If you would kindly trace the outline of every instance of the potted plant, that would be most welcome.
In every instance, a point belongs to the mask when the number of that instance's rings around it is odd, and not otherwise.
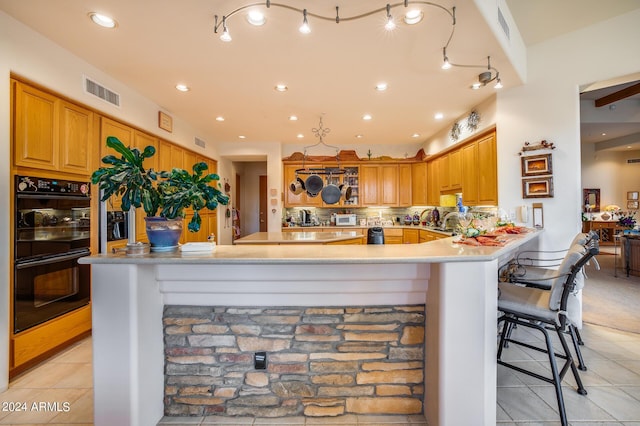
[[[93,172],[91,178],[92,184],[98,184],[103,193],[101,201],[105,201],[115,194],[121,195],[121,209],[126,212],[132,207],[142,207],[146,215],[146,230],[152,247],[161,252],[161,247],[172,249],[177,246],[182,230],[182,220],[185,216],[185,208],[193,208],[193,215],[187,227],[190,232],[198,232],[202,223],[199,211],[203,209],[215,210],[219,204],[228,205],[229,198],[210,182],[219,181],[219,175],[206,173],[208,166],[203,161],[192,165],[193,174],[181,168],[174,168],[170,171],[156,171],[144,167],[144,160],[153,156],[155,152],[154,146],[148,146],[142,151],[128,147],[115,137],[109,136],[106,141],[107,146],[122,156],[108,155],[101,160],[106,165]]]

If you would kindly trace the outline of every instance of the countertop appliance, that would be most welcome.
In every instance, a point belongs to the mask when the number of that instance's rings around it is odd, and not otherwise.
[[[338,226],[355,226],[357,223],[357,218],[356,214],[336,214],[335,219],[335,225]]]
[[[311,212],[310,210],[302,209],[304,210],[300,210],[300,226],[312,226],[312,220],[311,222],[312,217]]]
[[[16,334],[88,304],[90,299],[90,265],[80,265],[77,259],[90,255],[90,183],[47,178],[15,176],[14,256],[13,321],[13,333]]]

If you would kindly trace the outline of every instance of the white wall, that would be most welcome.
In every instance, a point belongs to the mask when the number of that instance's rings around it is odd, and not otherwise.
[[[640,191],[640,163],[627,164],[627,159],[640,159],[640,151],[616,151],[598,152],[594,150],[594,145],[585,145],[582,151],[582,188],[599,188],[601,193],[600,202],[601,210],[606,206],[612,204],[620,206],[624,211],[627,207],[627,191]]]
[[[636,50],[632,41],[640,40],[640,9],[630,13],[591,26],[531,47],[528,54],[528,82],[523,86],[499,92],[497,103],[498,143],[498,169],[500,205],[507,208],[538,201],[543,202],[545,230],[542,240],[542,249],[562,249],[581,228],[582,189],[581,178],[579,86],[637,72],[640,68],[640,55],[635,54]],[[553,142],[558,148],[553,151],[554,198],[534,199],[522,199],[519,151],[525,141],[537,142],[543,139]]]

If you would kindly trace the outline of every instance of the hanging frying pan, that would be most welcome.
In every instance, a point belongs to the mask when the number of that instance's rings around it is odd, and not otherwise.
[[[322,177],[316,174],[311,174],[313,175],[309,175],[305,181],[305,187],[309,195],[314,196],[318,195],[322,190],[324,185]]]
[[[321,193],[322,199],[326,204],[335,204],[340,200],[341,194],[339,187],[334,184],[330,184],[325,186]]]

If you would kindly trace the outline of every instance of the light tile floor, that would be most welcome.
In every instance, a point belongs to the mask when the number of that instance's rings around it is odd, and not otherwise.
[[[589,395],[582,396],[575,393],[574,382],[569,372],[565,378],[564,392],[570,424],[574,426],[640,426],[640,335],[587,324],[582,331],[586,345],[581,348],[589,371],[580,373]],[[12,381],[8,390],[0,394],[0,425],[91,425],[93,416],[93,399],[91,368],[91,338],[88,338]],[[559,425],[554,391],[551,386],[533,378],[499,366],[498,371],[498,393],[497,416],[499,426]],[[324,419],[298,417],[285,419],[245,418],[210,417],[172,418],[166,417],[161,420],[160,425],[201,425],[218,424],[227,426],[240,425],[339,425],[345,426],[366,425],[426,425],[423,416],[348,416]],[[533,353],[513,345],[504,353],[509,360],[543,371],[546,367],[545,354]],[[6,403],[26,404],[27,411],[1,411]],[[539,337],[519,327],[515,332],[529,341],[537,341]],[[40,403],[50,403],[37,410],[33,406],[34,401],[37,409]]]

